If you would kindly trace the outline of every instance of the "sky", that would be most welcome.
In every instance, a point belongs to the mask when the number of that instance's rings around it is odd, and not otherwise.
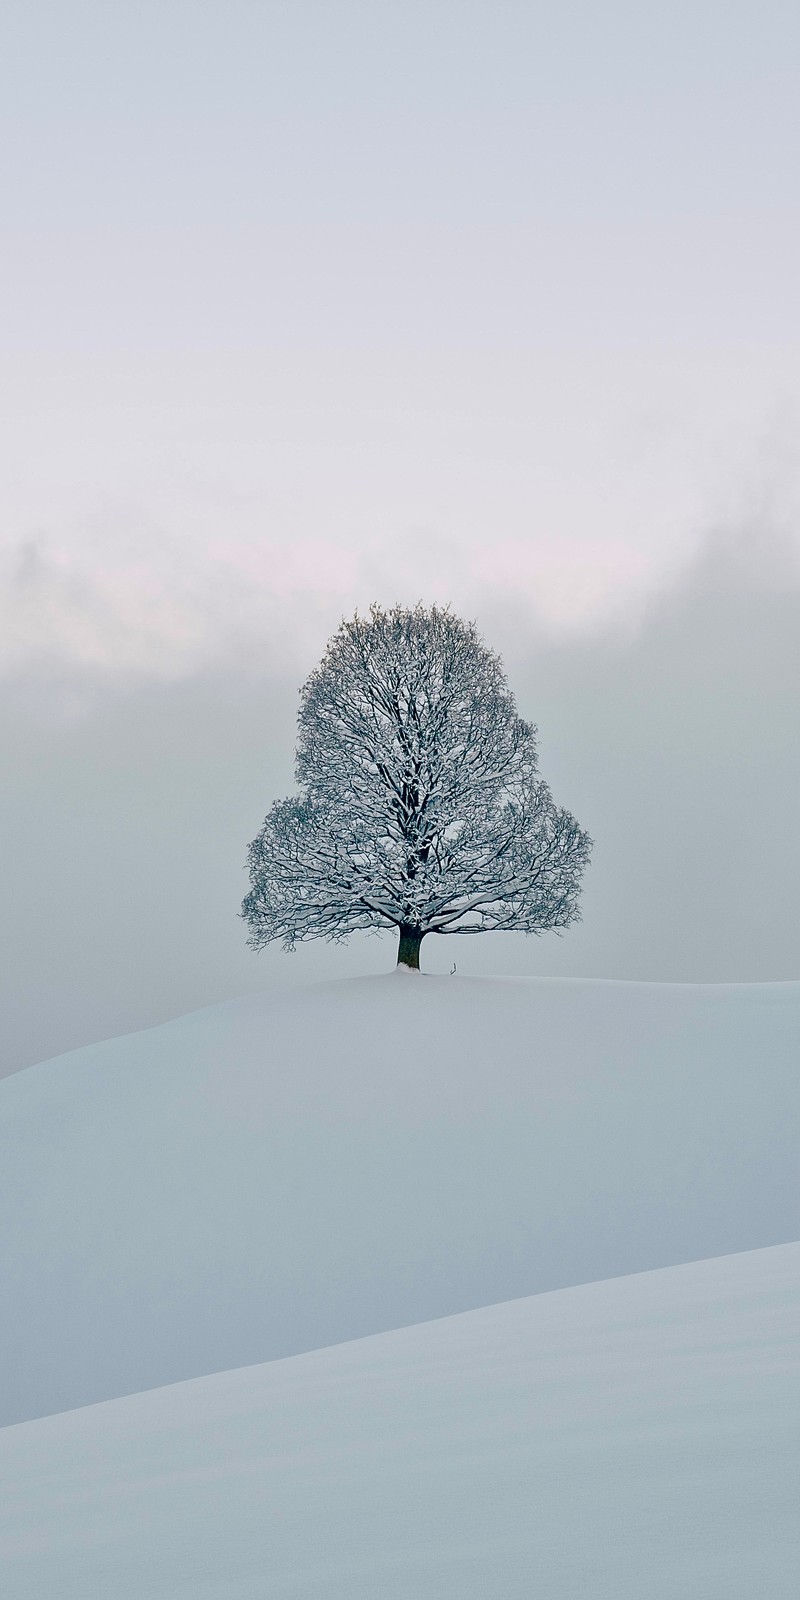
[[[296,693],[341,617],[372,602],[449,601],[503,654],[522,713],[540,724],[543,775],[596,840],[581,926],[560,938],[426,941],[428,967],[713,982],[797,977],[799,952],[800,382],[800,13],[786,4],[590,4],[210,0],[6,2],[0,22],[0,617],[2,1070],[267,983],[380,969],[393,959],[386,939],[252,956],[237,917],[245,849],[271,801],[291,788]]]

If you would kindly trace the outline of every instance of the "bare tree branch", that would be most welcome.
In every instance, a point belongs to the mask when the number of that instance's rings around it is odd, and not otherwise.
[[[296,768],[300,795],[274,804],[249,850],[251,888],[242,905],[253,948],[280,939],[289,948],[299,941],[320,937],[337,940],[361,929],[398,927],[411,944],[429,933],[472,933],[514,928],[533,933],[565,928],[579,919],[578,895],[592,843],[570,814],[556,807],[538,771],[535,727],[519,718],[499,658],[484,645],[473,624],[462,622],[445,609],[373,608],[368,615],[343,623],[302,691]]]

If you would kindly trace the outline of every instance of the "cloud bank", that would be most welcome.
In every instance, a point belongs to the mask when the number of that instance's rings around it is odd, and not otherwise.
[[[649,606],[639,625],[554,638],[520,605],[487,603],[477,617],[490,643],[503,652],[521,711],[540,723],[542,770],[559,801],[569,806],[597,840],[584,896],[584,922],[562,939],[488,935],[483,939],[426,941],[422,959],[434,970],[495,971],[685,981],[794,979],[800,967],[800,846],[796,825],[800,794],[800,581],[792,548],[765,527],[709,541],[689,571]],[[345,948],[311,944],[294,956],[248,953],[239,912],[245,849],[273,798],[291,790],[297,688],[326,642],[323,628],[301,666],[242,671],[231,661],[176,679],[137,677],[115,684],[90,664],[54,675],[43,668],[5,683],[0,700],[3,744],[11,776],[3,790],[3,1008],[6,1021],[5,1071],[85,1041],[151,1023],[267,982],[383,969],[394,960],[390,941],[364,938]]]

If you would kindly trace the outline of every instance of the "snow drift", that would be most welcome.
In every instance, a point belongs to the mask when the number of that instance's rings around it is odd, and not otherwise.
[[[200,1374],[279,1357],[543,1290],[786,1241],[800,1234],[800,1193],[796,1168],[800,1098],[800,985],[696,986],[424,977],[400,974],[251,997],[66,1056],[0,1082],[0,1168],[4,1312],[0,1325],[0,1418],[28,1418]]]
[[[0,1513],[0,1584],[6,1600],[74,1600],[113,1595],[115,1600],[375,1600],[529,1600],[533,1594],[552,1600],[675,1600],[680,1595],[712,1600],[795,1600],[798,1556],[796,1488],[800,1464],[796,1419],[800,1393],[800,1245],[791,1245],[535,1297],[269,1364],[213,1376],[1,1431],[0,1468],[9,1485]]]

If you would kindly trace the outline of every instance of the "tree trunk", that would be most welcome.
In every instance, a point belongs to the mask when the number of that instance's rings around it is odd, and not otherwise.
[[[414,970],[419,970],[419,956],[421,943],[424,935],[419,929],[409,925],[401,924],[399,932],[399,941],[397,961],[398,966],[403,965]]]

